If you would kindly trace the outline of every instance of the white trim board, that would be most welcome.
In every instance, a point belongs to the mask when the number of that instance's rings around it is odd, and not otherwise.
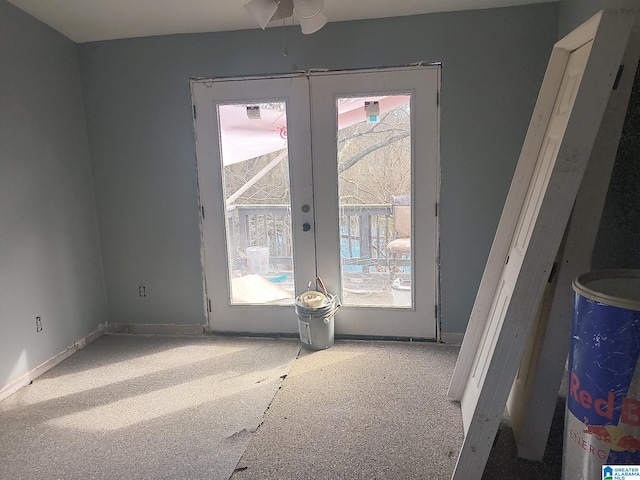
[[[0,401],[19,390],[21,388],[28,385],[34,380],[54,367],[79,350],[86,347],[90,343],[101,337],[106,332],[106,325],[99,325],[98,329],[83,337],[61,352],[57,354],[15,380],[0,389]]]
[[[636,21],[622,61],[624,67],[616,89],[612,92],[579,190],[566,233],[566,244],[564,252],[557,260],[555,290],[543,315],[536,319],[539,324],[535,336],[531,334],[530,343],[538,347],[528,351],[523,358],[507,404],[516,440],[519,457],[542,462],[556,405],[570,343],[570,324],[572,309],[572,282],[575,277],[591,270],[591,260],[620,138],[640,56],[640,21]]]
[[[481,478],[537,309],[539,305],[585,169],[636,15],[629,11],[603,11],[557,43],[554,47],[536,106],[479,290],[449,390],[449,397],[461,401],[466,434],[453,476],[454,480]],[[564,75],[571,53],[591,42],[590,51],[581,81],[551,164],[548,179],[540,180],[545,172],[534,173]],[[531,221],[531,229],[516,270],[509,268],[514,277],[510,280],[503,277],[516,230],[522,216],[530,187],[542,185],[540,203]],[[509,282],[510,294],[504,298],[502,313],[493,316],[499,285],[503,285]],[[485,362],[471,374],[479,354]]]

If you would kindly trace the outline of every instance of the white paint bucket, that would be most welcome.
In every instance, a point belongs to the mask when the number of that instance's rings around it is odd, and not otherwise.
[[[258,274],[267,274],[269,271],[269,248],[262,246],[247,247],[245,251],[247,258],[247,269],[249,273]]]
[[[392,283],[391,287],[393,302],[393,306],[399,306],[406,307],[411,306],[411,281],[398,278]]]
[[[334,316],[341,306],[340,300],[337,296],[331,295],[323,296],[322,304],[317,307],[310,307],[305,300],[305,294],[296,297],[295,308],[298,319],[299,336],[304,347],[311,350],[323,350],[331,347],[334,343]],[[315,294],[320,292],[306,292]]]

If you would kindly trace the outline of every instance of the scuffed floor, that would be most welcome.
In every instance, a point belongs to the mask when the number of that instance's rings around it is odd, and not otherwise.
[[[429,343],[339,341],[329,350],[313,353],[302,350],[235,471],[232,480],[273,480],[314,479],[447,480],[451,478],[463,440],[463,429],[459,404],[447,400],[447,391],[460,347]],[[477,472],[485,480],[552,480],[561,478],[564,399],[559,398],[544,463],[517,459],[515,442],[506,411],[484,472]]]
[[[300,349],[298,341],[248,338],[120,336],[114,335],[99,339],[0,403],[0,479],[225,479],[229,478]]]
[[[431,343],[375,342],[339,342],[328,350],[312,353],[303,350],[270,408],[264,422],[255,435],[233,476],[233,480],[258,479],[309,479],[332,478],[365,479],[423,479],[450,478],[462,441],[462,422],[459,406],[447,399],[446,394],[459,348]]]
[[[0,479],[226,479],[241,480],[334,479],[450,479],[464,437],[459,405],[447,399],[447,390],[459,350],[457,346],[430,343],[339,341],[328,350],[317,352],[301,351],[299,340],[220,337],[163,337],[136,335],[112,335],[101,338],[0,403]],[[560,478],[562,455],[562,398],[560,398],[544,463],[516,459],[515,444],[506,415],[482,478],[489,480],[531,480]]]

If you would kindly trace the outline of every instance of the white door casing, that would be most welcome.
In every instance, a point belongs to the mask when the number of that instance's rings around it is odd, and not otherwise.
[[[396,309],[343,307],[336,318],[336,334],[436,338],[435,308],[437,295],[437,230],[436,205],[439,187],[438,154],[439,119],[437,103],[440,75],[438,66],[332,73],[287,75],[264,78],[202,79],[192,81],[192,90],[200,202],[206,214],[202,217],[203,259],[205,287],[211,307],[208,313],[210,330],[226,332],[296,333],[298,326],[292,305],[241,305],[230,302],[229,270],[224,223],[225,207],[221,169],[221,143],[217,105],[274,102],[287,102],[288,147],[292,229],[294,248],[295,289],[298,294],[306,290],[308,281],[320,275],[331,292],[338,292],[340,250],[336,228],[338,215],[336,184],[337,173],[336,152],[336,98],[340,95],[360,95],[406,93],[411,94],[412,132],[412,178],[418,179],[420,189],[412,185],[414,221],[413,242],[422,246],[415,254],[414,282],[420,289],[411,308]],[[302,231],[303,222],[311,225],[311,231]],[[428,216],[425,221],[415,222],[417,216]],[[311,206],[306,212],[301,209],[303,205]]]

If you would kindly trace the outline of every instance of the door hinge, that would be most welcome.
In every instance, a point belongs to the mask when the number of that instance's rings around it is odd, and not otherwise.
[[[618,87],[621,79],[622,74],[624,70],[624,65],[620,65],[613,85],[613,90],[617,90]]]
[[[205,217],[205,211],[204,206],[201,206],[201,212],[202,218],[204,221]]]
[[[434,307],[434,313],[436,320],[438,317],[438,304],[435,304]]]
[[[439,205],[436,201],[435,206],[435,216],[438,217],[439,215]]]
[[[196,107],[197,106],[193,105],[193,115],[194,119],[197,119],[197,116]]]
[[[438,107],[440,104],[440,93],[438,90],[436,93],[436,103]]]
[[[211,313],[212,311],[211,304],[211,300],[209,299],[207,299],[208,307],[208,312]]]

